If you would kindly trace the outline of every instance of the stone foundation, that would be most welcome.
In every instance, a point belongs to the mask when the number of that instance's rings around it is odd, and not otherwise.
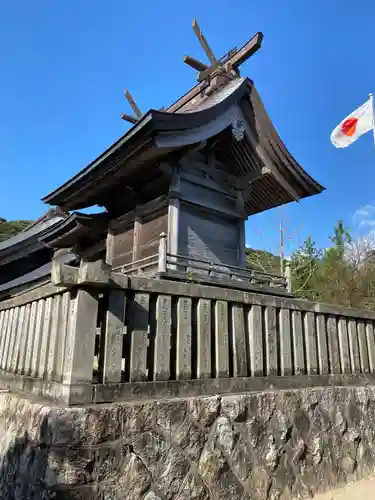
[[[63,409],[43,406],[9,394],[0,394],[0,499],[5,500],[51,499],[120,500],[230,500],[278,500],[312,496],[316,493],[368,475],[375,470],[375,387],[361,388],[328,388],[242,394],[219,397],[206,397],[190,399]]]

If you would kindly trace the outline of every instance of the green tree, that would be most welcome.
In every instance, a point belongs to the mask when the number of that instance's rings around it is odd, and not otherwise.
[[[33,221],[25,220],[21,220],[7,221],[0,217],[0,242],[5,240],[17,234],[26,228]]]
[[[292,281],[292,288],[295,295],[311,300],[319,300],[319,293],[317,285],[318,276],[318,272],[322,256],[322,251],[316,247],[315,243],[309,235],[303,245],[296,251],[292,255],[291,259]]]

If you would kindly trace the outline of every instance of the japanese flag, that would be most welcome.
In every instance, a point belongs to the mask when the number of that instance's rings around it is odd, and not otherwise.
[[[355,141],[362,135],[374,129],[374,116],[372,99],[370,98],[369,100],[344,119],[333,131],[331,135],[331,141],[335,147],[340,148],[347,147]]]

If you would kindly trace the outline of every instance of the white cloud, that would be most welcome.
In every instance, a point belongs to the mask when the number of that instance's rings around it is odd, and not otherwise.
[[[354,226],[352,247],[349,253],[353,253],[360,254],[364,248],[373,248],[375,241],[375,204],[370,203],[358,208],[353,215],[353,220]]]
[[[359,226],[375,227],[375,220],[373,219],[364,219],[359,222]]]
[[[355,211],[353,215],[354,229],[359,231],[363,237],[363,233],[373,235],[375,231],[375,204],[367,204],[361,207],[360,207]]]
[[[367,204],[359,208],[354,212],[353,217],[354,221],[360,221],[363,219],[371,219],[373,216],[375,219],[375,204]]]

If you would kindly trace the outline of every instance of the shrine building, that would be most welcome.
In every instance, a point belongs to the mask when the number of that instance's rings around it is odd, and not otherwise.
[[[193,270],[204,280],[236,279],[254,285],[272,285],[269,276],[262,280],[261,273],[245,271],[245,222],[249,216],[320,193],[325,189],[302,168],[285,147],[267,113],[253,80],[240,75],[239,66],[260,48],[264,36],[259,32],[239,50],[235,49],[217,60],[195,21],[192,26],[209,60],[207,65],[186,55],[184,62],[198,71],[198,83],[183,96],[163,110],[151,109],[142,114],[128,90],[126,95],[135,115],[122,114],[123,119],[131,122],[131,128],[95,160],[43,199],[46,204],[54,208],[35,224],[16,236],[0,244],[0,299],[17,290],[38,286],[49,279],[52,260],[78,266],[82,260],[102,260],[119,272],[174,279],[185,279]],[[86,213],[94,206],[103,207],[102,213]],[[274,284],[281,283],[275,276]]]

